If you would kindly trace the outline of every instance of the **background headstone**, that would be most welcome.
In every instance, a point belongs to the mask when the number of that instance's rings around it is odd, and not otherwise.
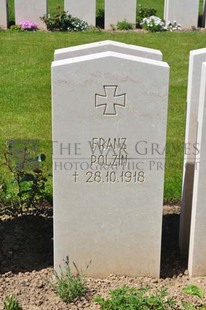
[[[85,4],[85,0],[64,0],[64,10],[66,11],[74,17],[77,17],[85,21],[90,25],[96,26],[96,0],[87,0]]]
[[[191,231],[190,238],[189,261],[188,267],[190,276],[206,276],[206,210],[205,206],[206,202],[206,63],[203,63],[202,68],[201,82],[200,95],[199,107],[198,120],[198,127],[197,142],[199,145],[199,152],[196,157],[196,166],[194,178],[194,187],[192,207]]]
[[[198,18],[199,0],[189,0],[191,1],[185,0],[165,0],[164,17],[164,19],[166,23],[175,21],[179,24],[180,24],[182,28],[191,28],[191,26],[193,26],[197,27],[198,23]]]
[[[163,191],[164,175],[164,157],[158,161],[162,169],[158,169],[156,161],[151,159],[151,154],[145,151],[145,147],[150,148],[152,142],[158,143],[164,149],[166,137],[169,72],[167,63],[113,52],[105,52],[96,54],[67,59],[53,62],[52,67],[53,134],[54,218],[54,268],[58,271],[59,265],[63,265],[63,260],[68,255],[82,270],[91,259],[92,262],[86,274],[96,277],[105,277],[112,273],[133,276],[159,276],[160,266]]]
[[[180,247],[182,254],[188,256],[189,242],[190,230],[191,218],[191,214],[193,191],[193,186],[195,163],[195,156],[197,151],[199,151],[195,149],[196,144],[198,123],[197,120],[198,116],[199,102],[200,89],[201,75],[202,64],[206,59],[206,48],[202,49],[196,50],[190,52],[189,67],[188,79],[187,102],[186,130],[185,139],[184,169],[183,174],[182,199],[181,207],[180,224]]]
[[[204,0],[203,1],[203,10],[202,21],[202,25],[201,25],[204,29],[206,25],[205,26],[206,18],[206,1]]]
[[[131,23],[136,24],[136,0],[121,0],[123,1],[115,0],[105,0],[105,29],[111,28],[111,24],[112,25],[116,26],[117,23],[126,20],[126,21]]]
[[[158,50],[142,47],[140,46],[130,45],[123,43],[107,40],[98,42],[86,44],[78,46],[71,47],[55,50],[54,59],[55,60],[60,60],[68,58],[77,57],[79,56],[92,54],[101,52],[110,51],[118,52],[126,54],[128,54],[140,57],[149,58],[162,61],[162,53]]]
[[[39,29],[46,29],[46,25],[40,19],[43,15],[47,14],[47,0],[29,0],[31,1],[23,0],[15,0],[15,22],[17,25],[24,21],[30,21],[35,22],[38,26]]]
[[[1,28],[5,29],[3,28],[8,28],[8,1],[6,0],[0,0],[0,30]]]

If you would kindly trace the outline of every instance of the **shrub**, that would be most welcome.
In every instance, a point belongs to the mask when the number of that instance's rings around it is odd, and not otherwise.
[[[206,306],[203,301],[204,294],[203,290],[196,286],[197,285],[190,284],[183,288],[183,292],[188,295],[195,296],[199,299],[198,305],[197,307],[192,305],[190,302],[187,302],[183,301],[182,304],[184,309],[187,310],[205,310],[206,308]]]
[[[117,29],[120,30],[130,30],[134,28],[134,25],[133,24],[128,22],[125,20],[123,21],[119,21],[117,24]]]
[[[76,17],[73,17],[71,16],[70,24],[67,29],[69,32],[74,31],[83,31],[87,29],[88,27],[88,26],[87,22]]]
[[[144,7],[142,5],[138,5],[137,14],[137,25],[141,25],[140,24],[144,18],[156,15],[157,12],[156,9],[152,8]]]
[[[151,16],[147,18],[144,18],[141,23],[142,28],[146,30],[148,30],[152,32],[164,31],[166,30],[164,22],[158,17],[156,16]]]
[[[65,264],[65,268],[64,272],[60,267],[60,276],[56,271],[55,274],[56,282],[53,286],[56,293],[63,301],[67,303],[75,301],[78,298],[84,295],[86,295],[85,294],[87,290],[86,283],[79,271],[76,265],[76,264],[73,263],[76,269],[77,273],[75,276],[71,271],[69,259],[70,258],[66,257]]]
[[[175,21],[171,22],[168,22],[167,27],[167,31],[174,31],[181,30],[181,25],[179,24]]]
[[[100,298],[100,297],[93,299],[100,305],[102,310],[117,310],[115,309],[122,310],[128,309],[132,310],[141,309],[147,310],[158,309],[158,310],[175,309],[176,303],[175,299],[167,297],[167,291],[162,289],[151,295],[148,294],[148,288],[134,289],[136,288],[129,288],[128,286],[124,286],[115,290],[110,291],[111,298],[109,299]]]
[[[11,25],[10,28],[11,31],[21,32],[22,30],[20,25]]]
[[[47,180],[46,171],[44,164],[46,158],[44,154],[35,155],[36,144],[34,140],[18,140],[16,141],[10,141],[6,144],[1,158],[2,164],[2,168],[0,192],[0,196],[1,200],[5,206],[1,211],[7,214],[14,216],[22,213],[30,208],[37,208],[37,203],[43,201],[46,195],[45,192],[45,188]],[[4,166],[6,169],[2,170]]]
[[[36,31],[38,27],[37,28],[37,24],[31,21],[23,21],[19,24],[21,28],[21,30],[30,31]]]
[[[72,17],[72,16],[68,14],[59,7],[57,7],[55,13],[45,15],[39,18],[47,25],[47,30],[54,31],[82,31],[86,30],[88,27],[88,23],[76,17]]]

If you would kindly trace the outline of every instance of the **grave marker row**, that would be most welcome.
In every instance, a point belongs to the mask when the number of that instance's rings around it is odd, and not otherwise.
[[[199,0],[190,0],[189,6],[187,0],[165,0],[164,9],[164,18],[166,23],[176,21],[184,28],[190,28],[193,26],[197,27],[198,21],[198,16]],[[120,21],[125,21],[136,24],[136,0],[112,0],[114,1],[105,0],[104,17],[104,24],[106,29],[110,28],[112,24],[115,25]],[[42,0],[29,2],[24,0],[14,0],[15,8],[15,18],[16,24],[26,20],[30,20],[36,23],[40,29],[45,29],[45,26],[39,17],[47,13],[47,0]],[[85,7],[84,0],[64,0],[64,10],[69,12],[69,14],[84,20],[90,25],[96,26],[96,0],[88,0],[86,8]],[[0,0],[0,28],[7,28],[8,24],[8,0]],[[203,6],[203,15],[202,26],[205,27],[205,16],[206,12],[205,7],[205,0]]]
[[[110,28],[112,25],[116,25],[118,21],[125,21],[135,24],[136,22],[136,0],[130,0],[124,1],[115,0],[111,2],[110,0],[105,0],[105,28]],[[39,29],[45,29],[45,25],[40,19],[43,15],[47,14],[47,0],[42,0],[36,1],[32,0],[28,2],[24,0],[14,0],[15,12],[15,23],[20,24],[21,22],[29,20],[36,23]],[[85,8],[85,0],[64,0],[64,10],[73,16],[84,20],[90,25],[96,26],[96,0],[88,0]],[[8,27],[8,8],[7,0],[0,0],[0,27],[4,28]]]

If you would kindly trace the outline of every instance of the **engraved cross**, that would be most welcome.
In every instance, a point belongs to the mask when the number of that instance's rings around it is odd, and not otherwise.
[[[126,98],[126,94],[117,95],[117,90],[118,86],[116,85],[103,85],[104,89],[105,95],[101,95],[97,94],[95,96],[95,106],[96,108],[104,106],[104,110],[103,115],[117,115],[116,108],[116,106],[125,107]]]

